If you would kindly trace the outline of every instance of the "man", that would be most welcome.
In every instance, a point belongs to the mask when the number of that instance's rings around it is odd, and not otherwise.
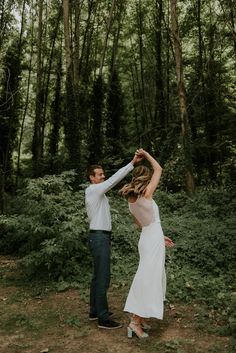
[[[107,293],[110,280],[110,246],[111,224],[111,219],[109,203],[105,193],[111,189],[121,181],[129,172],[133,170],[135,164],[141,160],[142,158],[138,156],[137,151],[131,162],[124,167],[118,170],[115,174],[105,181],[104,171],[101,165],[93,165],[88,168],[87,176],[91,184],[86,188],[85,197],[86,209],[89,221],[89,244],[94,264],[94,272],[90,289],[90,308],[89,319],[94,320],[98,319],[98,327],[106,329],[114,329],[122,327],[122,325],[110,319],[111,314],[108,310]]]

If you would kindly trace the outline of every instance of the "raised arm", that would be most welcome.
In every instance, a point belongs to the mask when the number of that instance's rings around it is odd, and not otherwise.
[[[144,157],[151,165],[153,169],[153,174],[151,179],[145,191],[145,195],[144,193],[145,198],[152,198],[152,196],[158,185],[159,184],[162,172],[162,168],[156,160],[146,151],[142,149],[139,149],[138,153],[139,155]]]
[[[141,160],[145,157],[139,154],[139,150],[138,149],[135,153],[133,158],[129,164],[120,169],[108,179],[101,183],[97,184],[93,184],[93,188],[96,189],[97,193],[102,194],[103,194],[107,192],[120,182],[129,172],[133,170],[135,164],[141,161]]]

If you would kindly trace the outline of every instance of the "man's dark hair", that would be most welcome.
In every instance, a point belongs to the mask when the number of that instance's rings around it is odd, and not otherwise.
[[[95,176],[95,169],[102,169],[104,168],[100,165],[96,165],[96,164],[94,165],[90,165],[87,169],[87,173],[86,175],[89,182],[90,180],[90,176]]]

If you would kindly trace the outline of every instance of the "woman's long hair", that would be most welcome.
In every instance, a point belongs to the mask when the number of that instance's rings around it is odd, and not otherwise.
[[[133,174],[132,179],[130,183],[124,185],[119,191],[119,193],[123,196],[127,198],[130,196],[136,196],[138,197],[144,194],[145,190],[151,179],[152,175],[152,174],[151,170],[147,167],[143,165],[137,167],[133,170]]]

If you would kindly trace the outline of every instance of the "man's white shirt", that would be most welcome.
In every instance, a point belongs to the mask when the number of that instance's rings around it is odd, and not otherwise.
[[[86,188],[85,193],[85,202],[89,223],[89,228],[95,230],[102,230],[111,231],[111,221],[110,208],[108,199],[105,194],[105,193],[111,189],[123,179],[129,172],[133,170],[134,167],[132,163],[130,163],[120,169],[113,175],[108,179],[101,183],[95,184],[91,184]]]

